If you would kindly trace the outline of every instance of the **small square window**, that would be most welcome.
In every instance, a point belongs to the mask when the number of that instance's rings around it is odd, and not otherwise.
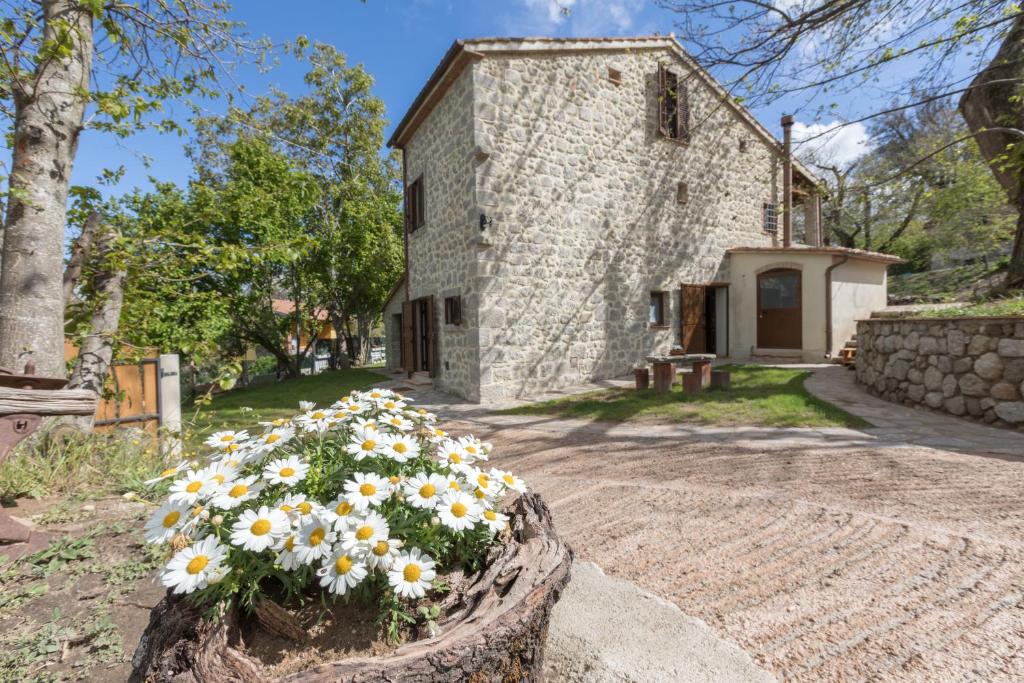
[[[422,175],[407,186],[404,206],[405,210],[405,217],[408,231],[411,232],[422,226],[425,222],[425,208],[423,182],[423,177]]]
[[[444,303],[445,319],[445,324],[452,325],[458,325],[462,323],[461,304],[461,296],[445,297]]]
[[[651,291],[650,296],[649,317],[648,321],[651,326],[665,326],[665,293],[661,291]]]
[[[688,184],[683,182],[679,182],[677,186],[677,191],[676,198],[677,204],[684,205],[688,203]]]
[[[762,228],[764,232],[772,235],[777,234],[778,225],[777,218],[777,207],[775,203],[771,202],[764,202],[762,206],[762,217],[763,223]]]
[[[618,86],[622,84],[622,74],[620,70],[609,66],[607,72],[608,76],[608,80],[615,85]]]
[[[739,140],[739,152],[746,152],[748,148],[748,140],[744,138]]]

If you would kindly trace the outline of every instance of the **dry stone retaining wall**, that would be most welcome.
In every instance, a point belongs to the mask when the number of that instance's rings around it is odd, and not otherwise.
[[[888,400],[909,405],[921,405],[958,416],[974,418],[991,424],[1024,430],[1024,318],[965,318],[961,319],[872,319],[858,322],[856,377],[870,392]]]

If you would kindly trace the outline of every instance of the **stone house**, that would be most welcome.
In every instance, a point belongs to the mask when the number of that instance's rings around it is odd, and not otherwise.
[[[448,51],[388,141],[402,152],[406,193],[406,273],[384,306],[388,368],[430,377],[437,388],[474,400],[500,400],[627,373],[649,354],[667,352],[674,346],[740,360],[763,357],[818,362],[836,352],[854,333],[856,319],[886,305],[886,266],[897,259],[882,254],[821,246],[818,179],[797,161],[788,162],[783,146],[684,52],[673,36],[592,39],[502,38],[457,41]]]

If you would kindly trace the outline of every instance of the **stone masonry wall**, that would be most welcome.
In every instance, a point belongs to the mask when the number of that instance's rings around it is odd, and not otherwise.
[[[860,321],[858,325],[856,368],[857,379],[873,393],[888,400],[909,405],[919,405],[996,425],[1024,429],[1024,318],[966,318],[962,319],[876,319]]]
[[[513,397],[626,373],[647,354],[667,352],[678,338],[679,284],[728,280],[726,250],[732,247],[769,245],[772,239],[762,232],[762,201],[779,201],[780,168],[776,151],[698,78],[688,78],[688,68],[668,49],[615,52],[572,52],[490,55],[474,64],[474,110],[477,142],[476,197],[478,208],[494,221],[477,242],[481,397],[489,400]],[[689,84],[693,137],[688,145],[663,138],[657,132],[657,75],[659,62],[671,67]],[[670,303],[664,328],[648,325],[650,291],[666,291]],[[678,183],[688,184],[688,202],[677,202]],[[609,79],[609,67],[621,73],[621,85]]]

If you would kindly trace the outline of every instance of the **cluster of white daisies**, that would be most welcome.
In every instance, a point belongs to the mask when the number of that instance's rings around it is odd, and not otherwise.
[[[186,461],[161,473],[150,485],[175,476],[167,500],[146,523],[147,542],[170,544],[174,552],[161,575],[162,583],[177,593],[200,591],[246,572],[283,570],[313,580],[332,593],[343,596],[374,572],[383,572],[396,596],[423,598],[436,576],[436,560],[412,543],[425,538],[437,548],[470,534],[489,540],[507,526],[508,518],[498,510],[506,491],[525,492],[522,480],[506,471],[485,467],[492,447],[470,436],[454,439],[436,425],[436,415],[409,407],[407,398],[386,389],[352,393],[324,410],[304,402],[295,418],[264,423],[260,435],[239,431],[217,431],[205,441],[215,451],[206,466]]]

